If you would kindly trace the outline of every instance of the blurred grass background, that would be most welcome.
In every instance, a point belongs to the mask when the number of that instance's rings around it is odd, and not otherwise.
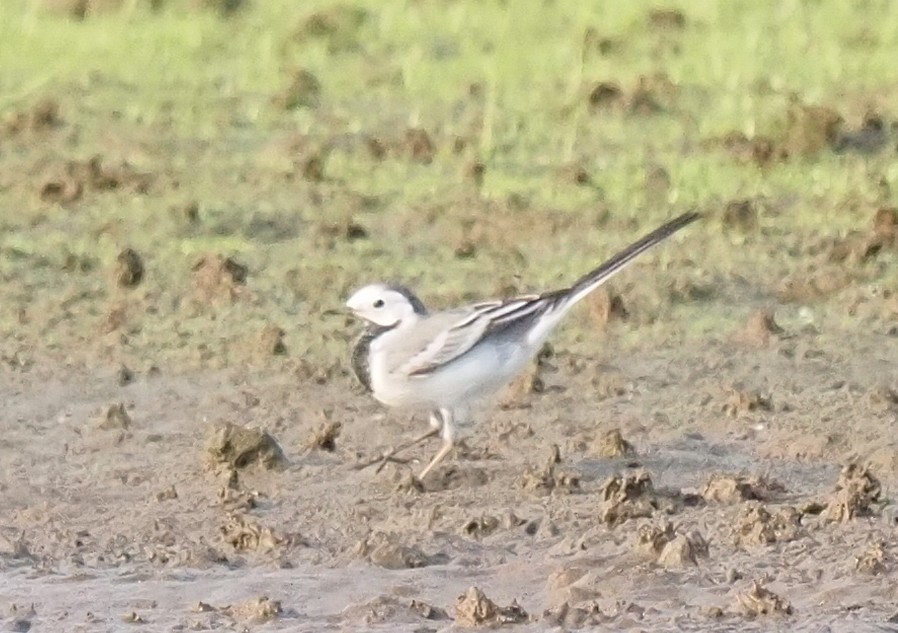
[[[0,296],[5,358],[50,354],[147,364],[226,365],[251,356],[255,334],[273,323],[285,330],[290,355],[337,367],[346,342],[345,321],[329,314],[353,287],[381,277],[412,283],[433,305],[565,283],[664,219],[694,207],[710,213],[706,223],[644,261],[614,286],[632,315],[616,337],[628,345],[722,335],[756,306],[773,304],[787,321],[807,306],[782,292],[782,280],[816,274],[827,248],[853,230],[867,231],[876,210],[894,204],[897,179],[894,99],[898,96],[898,24],[887,1],[628,2],[346,1],[4,0],[0,6],[0,109],[5,121],[0,143]],[[871,322],[880,323],[896,281],[894,250],[852,262],[846,283],[813,297],[815,319],[838,333],[858,326],[846,305],[867,302]],[[249,268],[246,293],[208,308],[196,299],[191,268],[203,252],[232,256]],[[86,190],[70,201],[47,195],[47,188],[92,156],[128,174],[148,174],[153,184],[145,192],[127,184]],[[113,279],[117,253],[130,246],[145,258],[147,277],[136,289],[120,289]],[[560,339],[560,347],[593,334],[586,311]],[[750,221],[733,229],[723,211],[740,200],[750,203]],[[31,119],[48,102],[55,113],[45,126]],[[843,275],[846,264],[824,256],[831,275]],[[819,123],[831,114],[842,118],[838,126]],[[760,138],[774,148],[766,159]]]

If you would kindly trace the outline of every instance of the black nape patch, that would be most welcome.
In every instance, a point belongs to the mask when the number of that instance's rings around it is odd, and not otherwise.
[[[387,288],[404,296],[409,302],[413,308],[413,310],[416,314],[423,315],[427,314],[426,308],[421,300],[407,287],[399,284],[388,284]]]

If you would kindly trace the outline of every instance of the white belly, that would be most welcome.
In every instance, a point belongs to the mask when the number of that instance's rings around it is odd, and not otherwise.
[[[410,377],[388,372],[381,354],[372,354],[371,365],[371,383],[375,398],[388,406],[422,408],[456,408],[494,394],[518,374],[526,365],[532,355],[524,345],[481,345],[432,373]]]

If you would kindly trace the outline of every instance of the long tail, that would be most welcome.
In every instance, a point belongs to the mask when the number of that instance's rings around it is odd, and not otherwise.
[[[629,246],[575,282],[566,294],[564,302],[565,308],[569,308],[605,282],[615,274],[623,269],[637,257],[701,217],[701,213],[691,212],[682,215],[661,226]]]

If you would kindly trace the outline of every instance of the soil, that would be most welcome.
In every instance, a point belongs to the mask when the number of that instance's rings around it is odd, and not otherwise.
[[[528,407],[489,408],[463,448],[420,487],[403,484],[436,445],[411,450],[415,464],[390,463],[379,473],[355,465],[422,428],[424,422],[384,413],[342,376],[319,384],[279,370],[137,375],[123,382],[117,369],[67,370],[55,367],[3,372],[2,395],[6,408],[2,490],[6,511],[0,537],[0,587],[8,626],[109,631],[128,621],[161,630],[183,628],[321,631],[369,628],[415,631],[503,623],[520,631],[590,624],[610,630],[770,630],[800,622],[805,631],[826,624],[834,630],[876,630],[898,611],[898,518],[886,497],[898,481],[894,425],[898,403],[885,397],[865,397],[865,386],[882,380],[876,367],[896,367],[896,353],[867,340],[852,343],[871,355],[845,355],[838,366],[787,356],[781,343],[735,349],[731,342],[676,348],[616,358],[615,368],[636,383],[636,392],[597,401],[588,376],[599,367],[545,376],[553,388],[519,394]],[[764,405],[720,384],[722,375],[764,384],[772,396]],[[673,367],[689,384],[670,379]],[[853,464],[864,455],[870,468]],[[835,438],[818,446],[819,435]]]

